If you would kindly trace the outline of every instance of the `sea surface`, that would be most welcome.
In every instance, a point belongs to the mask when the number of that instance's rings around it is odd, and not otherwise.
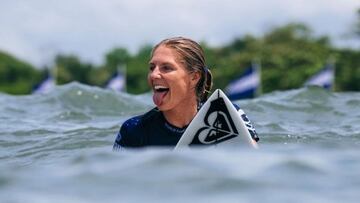
[[[260,137],[259,149],[253,149],[236,146],[229,148],[194,148],[187,150],[175,151],[170,148],[147,148],[142,150],[112,151],[112,145],[121,124],[129,117],[140,114],[152,108],[151,94],[135,95],[115,92],[77,83],[57,87],[49,94],[14,96],[0,93],[0,203],[38,203],[145,202],[287,202],[360,202],[360,92],[335,93],[314,87],[269,93],[255,99],[235,101],[247,114],[252,121]]]

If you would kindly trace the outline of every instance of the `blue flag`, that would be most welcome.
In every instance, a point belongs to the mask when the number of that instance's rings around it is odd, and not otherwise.
[[[328,64],[319,72],[306,81],[305,85],[307,86],[312,85],[319,86],[327,89],[331,89],[333,87],[334,77],[334,67],[332,64]]]
[[[116,91],[124,91],[126,86],[126,81],[125,76],[118,71],[110,78],[110,79],[107,83],[106,88],[112,89]]]
[[[225,89],[226,93],[228,96],[230,100],[235,100],[255,97],[257,92],[260,87],[260,76],[259,69],[257,65],[253,65],[246,69],[246,70],[241,76],[231,82],[230,83]]]
[[[46,77],[39,83],[38,84],[34,86],[32,93],[34,94],[47,93],[51,91],[55,88],[56,84],[55,80],[54,79],[50,74],[51,73],[47,73]]]

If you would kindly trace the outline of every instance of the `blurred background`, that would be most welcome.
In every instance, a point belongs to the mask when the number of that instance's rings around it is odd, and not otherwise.
[[[146,79],[151,48],[162,39],[177,36],[184,36],[200,42],[205,51],[208,65],[214,76],[214,88],[223,88],[230,94],[250,86],[256,93],[246,95],[251,97],[276,90],[284,90],[300,88],[307,84],[317,84],[335,91],[360,91],[360,2],[356,0],[319,0],[309,1],[303,0],[235,1],[225,0],[221,1],[207,0],[192,1],[188,0],[119,1],[71,0],[58,1],[38,0],[17,1],[3,0],[0,9],[0,92],[11,94],[26,94],[49,91],[56,85],[63,85],[74,81],[91,86],[107,87],[133,94],[140,94],[150,91]],[[247,84],[239,84],[240,78],[252,71],[257,74],[254,78],[246,80]],[[325,71],[327,75],[321,76]]]

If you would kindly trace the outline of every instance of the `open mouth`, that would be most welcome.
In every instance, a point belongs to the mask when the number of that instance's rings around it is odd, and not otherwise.
[[[155,104],[155,105],[160,106],[163,102],[164,98],[167,94],[169,92],[169,88],[165,86],[159,85],[155,85],[154,87],[154,91],[153,100]]]
[[[164,86],[157,85],[155,86],[154,87],[154,91],[157,92],[161,93],[169,91],[169,88],[168,88]]]

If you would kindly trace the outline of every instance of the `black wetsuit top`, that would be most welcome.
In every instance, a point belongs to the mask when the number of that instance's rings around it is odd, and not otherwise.
[[[146,113],[142,115],[131,118],[123,123],[118,134],[114,143],[113,147],[114,151],[123,147],[127,147],[131,148],[153,146],[175,146],[180,139],[187,127],[179,128],[167,122],[161,111],[156,108],[154,108]],[[241,117],[245,122],[252,137],[255,141],[259,140],[255,130],[248,119],[244,113]],[[240,108],[235,105],[237,110]]]

